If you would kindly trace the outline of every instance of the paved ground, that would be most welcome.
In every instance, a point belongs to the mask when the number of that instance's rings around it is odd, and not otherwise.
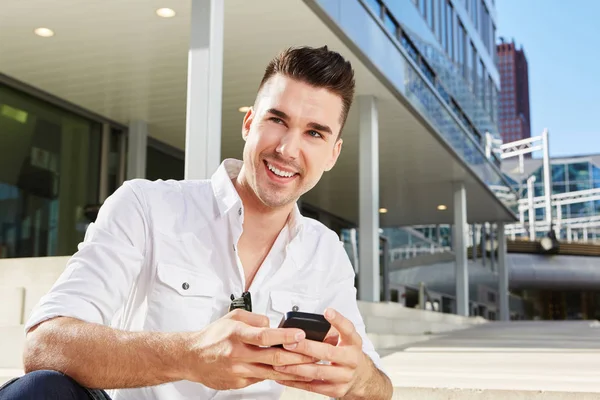
[[[397,388],[445,388],[487,390],[511,390],[515,396],[518,391],[558,392],[577,393],[576,398],[584,398],[582,393],[593,393],[591,398],[600,398],[600,323],[588,321],[542,321],[529,322],[491,323],[430,340],[384,357],[384,364]]]

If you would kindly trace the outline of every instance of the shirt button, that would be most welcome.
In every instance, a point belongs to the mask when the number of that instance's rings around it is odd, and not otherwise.
[[[238,213],[239,216],[243,215],[242,214],[242,208],[239,208]]]
[[[188,290],[189,288],[189,283],[185,282],[182,284],[182,288],[185,290]]]

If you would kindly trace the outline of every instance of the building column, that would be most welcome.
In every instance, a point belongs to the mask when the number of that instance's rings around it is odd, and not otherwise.
[[[138,120],[130,122],[128,132],[127,172],[127,179],[146,178],[146,161],[147,147],[148,127],[145,121]]]
[[[379,302],[380,298],[379,215],[379,162],[378,139],[378,112],[375,98],[371,96],[363,96],[358,98],[360,124],[359,122],[359,299],[364,301]]]
[[[500,222],[497,225],[498,233],[497,231],[498,255],[498,282],[499,304],[499,316],[501,321],[510,321],[509,295],[509,281],[508,268],[506,262],[507,249],[505,231],[504,223]]]
[[[186,135],[185,158],[185,179],[207,179],[215,172],[221,161],[221,130],[222,96],[223,44],[224,4],[223,0],[193,0],[191,6],[191,24],[190,43],[188,60]]]
[[[454,188],[454,233],[453,237],[454,243],[454,250],[456,257],[455,275],[456,281],[456,311],[458,315],[469,316],[469,293],[468,264],[466,242],[467,211],[466,194],[466,190],[463,183],[457,183]]]

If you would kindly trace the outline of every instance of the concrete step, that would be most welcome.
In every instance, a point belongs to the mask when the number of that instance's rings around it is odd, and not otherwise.
[[[375,348],[383,357],[382,351],[386,349],[396,349],[403,348],[416,343],[423,342],[429,340],[435,336],[427,335],[401,335],[389,334],[367,333],[367,335],[372,342]]]
[[[22,369],[6,369],[0,368],[0,386],[1,386],[10,380],[16,377],[22,376],[24,372],[23,371]]]
[[[17,325],[15,326],[10,326],[0,327],[0,369],[22,369],[23,365],[22,360],[22,356],[25,339],[24,325]]]
[[[467,328],[471,325],[465,325],[434,321],[413,320],[374,316],[366,316],[364,319],[367,332],[374,333],[404,335],[423,335],[438,334]]]
[[[454,326],[461,326],[468,327],[488,322],[483,318],[479,317],[465,317],[452,314],[408,308],[396,303],[383,303],[365,302],[361,301],[358,304],[361,314],[365,317],[382,317],[386,319],[409,321],[415,322],[419,321],[453,325]]]

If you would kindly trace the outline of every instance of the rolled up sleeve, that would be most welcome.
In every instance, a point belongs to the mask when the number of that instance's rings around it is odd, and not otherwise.
[[[107,199],[101,208],[95,223],[89,225],[83,242],[79,244],[78,250],[69,260],[64,271],[48,293],[37,304],[25,326],[26,331],[46,320],[61,316],[70,317],[93,323],[109,325],[113,317],[124,304],[144,263],[149,234],[149,223],[144,211],[143,195],[136,185],[136,181],[127,181]]]
[[[376,351],[373,344],[366,334],[366,328],[357,303],[357,292],[354,285],[355,279],[355,274],[353,268],[346,252],[341,242],[336,239],[336,243],[332,246],[336,253],[334,266],[328,280],[329,284],[327,290],[330,294],[323,300],[323,308],[331,307],[339,312],[353,323],[356,330],[362,338],[363,344],[363,352],[369,356],[378,369],[383,370],[380,357]]]

